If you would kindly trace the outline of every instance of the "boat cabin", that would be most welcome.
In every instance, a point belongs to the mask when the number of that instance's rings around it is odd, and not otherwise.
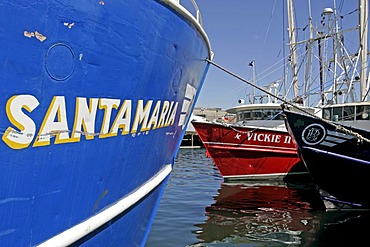
[[[272,104],[256,104],[242,105],[231,108],[226,111],[230,114],[235,114],[236,116],[236,122],[248,121],[253,120],[283,120],[282,110],[280,104],[276,104],[270,103]]]
[[[370,103],[368,102],[362,102],[360,103],[338,104],[323,108],[323,118],[327,120],[336,121],[347,121],[366,120],[370,120]]]
[[[237,113],[237,122],[241,121],[256,120],[279,120],[283,119],[283,116],[279,113],[281,113],[281,109],[277,110],[271,109],[253,109],[251,110],[244,110],[240,112]]]

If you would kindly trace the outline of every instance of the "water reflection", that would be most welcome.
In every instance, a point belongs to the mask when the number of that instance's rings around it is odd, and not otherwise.
[[[326,212],[321,215],[321,227],[319,232],[316,237],[315,246],[359,246],[368,246],[366,244],[369,240],[369,232],[370,212],[367,210],[362,210],[356,211],[342,211]]]
[[[370,240],[368,236],[370,217],[369,212],[325,212],[322,203],[312,182],[301,181],[301,183],[268,183],[264,182],[251,184],[224,183],[211,159],[205,157],[205,149],[180,149],[176,162],[159,207],[147,242],[145,246],[150,247],[241,247],[282,246],[286,247],[301,246],[317,247],[340,246],[362,246]]]
[[[315,240],[315,236],[320,227],[320,218],[313,212],[317,210],[323,210],[323,205],[318,195],[314,189],[308,187],[309,185],[279,183],[277,182],[255,182],[242,184],[230,183],[223,183],[220,188],[213,204],[205,208],[207,218],[204,223],[196,224],[199,230],[193,232],[197,237],[200,240],[198,244],[203,243],[218,243],[219,247],[221,242],[243,246],[240,244],[263,243],[268,243],[268,246],[295,245],[308,246]]]

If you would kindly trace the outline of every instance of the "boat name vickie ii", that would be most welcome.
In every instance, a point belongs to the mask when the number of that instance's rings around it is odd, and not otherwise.
[[[132,100],[126,100],[106,98],[93,98],[77,97],[75,103],[75,112],[74,116],[73,127],[69,129],[67,118],[67,114],[66,101],[64,96],[54,96],[51,101],[47,111],[40,126],[37,130],[35,121],[29,116],[40,104],[39,100],[33,95],[15,95],[8,99],[6,106],[6,114],[10,122],[14,127],[9,126],[1,138],[11,149],[23,149],[28,147],[33,142],[33,147],[45,146],[50,145],[52,137],[55,137],[54,144],[77,142],[81,140],[81,135],[85,136],[86,140],[91,140],[98,136],[98,138],[103,138],[114,137],[118,135],[120,129],[122,135],[130,134],[134,135],[138,132],[145,132],[156,129],[170,126],[174,124],[179,102],[170,101],[152,100],[137,100],[136,105],[136,109],[134,109]],[[96,134],[96,123],[101,123],[100,129]],[[98,120],[97,114],[101,110],[102,119]],[[183,116],[180,117],[179,125],[182,125],[181,121]],[[25,114],[24,110],[30,113],[29,115]],[[183,108],[181,112],[185,112]],[[113,112],[117,112],[115,116]],[[113,123],[110,122],[114,119]]]
[[[247,139],[245,140],[257,142],[255,141],[262,142],[281,143],[282,137],[284,137],[283,143],[287,144],[291,143],[291,137],[287,135],[272,134],[262,133],[254,133],[253,131],[249,131],[245,133],[247,134]],[[241,134],[237,133],[239,134],[236,134],[235,138],[240,140],[241,136]]]

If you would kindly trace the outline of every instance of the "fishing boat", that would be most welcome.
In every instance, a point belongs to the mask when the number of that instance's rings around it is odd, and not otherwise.
[[[313,180],[317,185],[328,210],[335,209],[370,209],[370,198],[368,194],[368,179],[370,175],[370,120],[369,116],[370,108],[369,96],[367,39],[368,33],[367,29],[368,23],[368,1],[361,0],[358,7],[359,13],[359,40],[356,54],[346,56],[340,57],[334,56],[333,63],[340,63],[345,72],[336,74],[331,89],[322,93],[321,117],[317,117],[303,111],[292,111],[294,107],[283,104],[286,117],[286,124],[299,148],[299,153]],[[334,52],[343,52],[343,33],[341,29],[335,28],[332,33],[325,37],[334,37],[334,44],[338,45]],[[333,27],[337,26],[337,18],[334,4],[334,9],[326,12],[334,15],[333,19],[334,23]]]
[[[229,180],[275,179],[280,180],[295,178],[308,174],[297,153],[297,148],[294,143],[285,126],[281,113],[281,104],[270,97],[264,98],[267,102],[261,102],[250,104],[244,104],[244,100],[238,100],[241,104],[226,110],[229,116],[226,121],[209,121],[195,120],[191,122],[197,132],[205,147],[208,155],[212,158],[214,162],[224,179]],[[270,86],[277,87],[276,83]]]
[[[368,187],[368,179],[370,175],[370,121],[368,117],[363,120],[364,108],[367,115],[370,110],[370,102],[366,104],[344,104],[340,106],[330,107],[326,107],[325,110],[331,110],[335,111],[347,109],[351,107],[354,111],[352,117],[358,119],[364,126],[367,125],[367,129],[364,129],[347,125],[345,120],[338,122],[325,121],[317,117],[302,113],[286,110],[284,111],[290,131],[299,147],[299,153],[307,168],[313,180],[318,187],[328,210],[333,209],[343,209],[350,208],[355,209],[366,208],[370,208],[370,199],[367,195]]]
[[[0,80],[2,87],[0,101],[0,126],[2,130],[0,145],[0,206],[0,246],[144,246],[151,225],[176,156],[190,116],[209,67],[207,60],[213,59],[209,41],[203,28],[200,14],[195,1],[189,11],[176,0],[73,1],[69,0],[13,1],[4,0],[0,5]]]
[[[316,114],[318,109],[314,108],[305,96],[311,88],[307,86],[301,87],[304,91],[299,91],[298,78],[298,67],[296,42],[296,32],[294,10],[292,1],[287,1],[288,32],[290,52],[285,61],[285,65],[290,68],[289,78],[286,74],[283,79],[279,79],[264,86],[257,86],[255,67],[255,59],[249,65],[252,69],[252,81],[250,82],[231,73],[234,76],[252,86],[253,92],[248,97],[237,100],[239,105],[226,110],[228,115],[225,121],[191,121],[206,149],[207,153],[213,160],[225,180],[247,180],[260,179],[295,180],[307,177],[308,173],[297,152],[297,148],[286,128],[281,112],[281,99],[303,107],[307,111]],[[262,89],[261,94],[256,93],[256,88]],[[284,92],[280,92],[283,87]]]

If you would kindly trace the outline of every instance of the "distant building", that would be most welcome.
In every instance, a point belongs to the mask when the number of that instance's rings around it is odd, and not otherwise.
[[[214,119],[218,119],[224,117],[226,113],[226,111],[225,111],[220,108],[213,108],[199,107],[195,107],[193,111],[193,115],[200,116],[206,118],[207,121],[213,121]]]
[[[183,139],[180,147],[183,148],[196,148],[203,147],[203,144],[200,139],[193,127],[191,123],[192,119],[201,119],[203,120],[212,121],[216,119],[220,119],[225,116],[226,112],[227,111],[224,111],[220,108],[211,108],[199,107],[195,107],[194,109]]]

